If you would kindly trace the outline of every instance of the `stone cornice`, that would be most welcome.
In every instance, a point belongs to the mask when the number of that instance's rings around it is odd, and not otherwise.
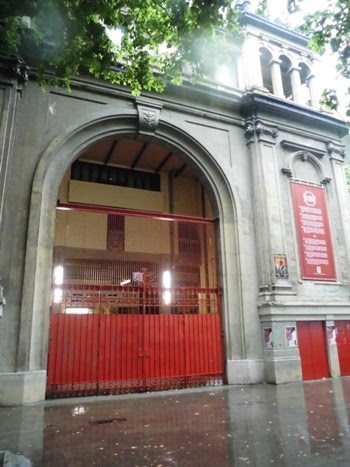
[[[309,152],[320,158],[321,158],[326,154],[325,150],[318,149],[314,147],[309,146],[297,143],[293,141],[283,139],[280,143],[283,148],[287,150],[296,151],[302,151]]]
[[[348,134],[348,128],[345,122],[329,115],[326,115],[314,109],[303,106],[291,101],[280,99],[274,96],[264,94],[257,91],[248,91],[243,95],[241,110],[242,116],[248,119],[254,116],[259,118],[259,114],[268,114],[274,118],[281,117],[291,121],[300,125],[306,124],[312,127],[316,127],[318,131],[327,130],[334,133],[340,138]]]
[[[291,30],[284,26],[274,23],[273,23],[262,17],[254,14],[245,12],[241,15],[240,20],[241,25],[249,25],[254,26],[259,29],[275,35],[280,37],[291,42],[307,48],[309,42],[308,38],[300,34],[295,31]]]

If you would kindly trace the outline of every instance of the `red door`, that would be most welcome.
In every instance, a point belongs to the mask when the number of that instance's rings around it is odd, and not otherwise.
[[[304,322],[297,322],[297,331],[299,350],[301,360],[303,380],[326,378],[330,376],[329,370],[324,323],[321,321],[316,321]]]
[[[62,286],[63,294],[63,301],[51,315],[47,391],[48,397],[60,397],[78,395],[107,394],[197,386],[222,384],[224,367],[219,299],[219,289],[185,288],[171,289],[172,303],[162,310],[162,297],[164,290],[152,287],[147,290],[147,295],[142,287],[94,286],[90,287],[86,286]],[[91,308],[95,311],[90,314],[69,314],[73,311],[84,311]],[[108,314],[102,312],[106,309],[115,311]]]
[[[337,334],[337,341],[338,355],[341,375],[344,376],[350,375],[350,321],[346,320],[338,320],[340,321],[335,321],[335,323]]]

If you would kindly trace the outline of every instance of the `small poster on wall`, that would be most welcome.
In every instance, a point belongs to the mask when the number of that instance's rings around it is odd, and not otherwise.
[[[268,327],[264,327],[263,329],[264,339],[264,345],[266,349],[273,349],[273,337],[272,328]]]
[[[287,326],[289,327],[285,327],[285,338],[286,346],[289,347],[297,347],[297,337],[296,330],[295,326]]]
[[[336,344],[336,329],[334,325],[330,325],[326,327],[327,329],[327,334],[328,344]]]
[[[275,273],[275,277],[278,278],[287,279],[289,275],[288,272],[287,262],[287,258],[286,254],[276,254],[274,255]]]

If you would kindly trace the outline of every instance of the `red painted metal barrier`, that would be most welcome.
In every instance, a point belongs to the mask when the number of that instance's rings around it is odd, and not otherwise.
[[[224,366],[219,293],[219,289],[185,288],[166,289],[150,287],[94,286],[82,285],[63,285],[61,289],[62,296],[59,303],[53,303],[51,317],[47,391],[47,397],[61,397],[75,395],[106,394],[166,389],[202,385],[214,385],[223,383]]]
[[[297,331],[298,343],[301,361],[303,380],[326,378],[330,376],[329,370],[324,323],[320,321],[301,321],[297,323]]]
[[[337,336],[336,338],[338,351],[338,355],[340,368],[340,372],[342,376],[346,376],[350,375],[350,321],[346,320],[336,320],[335,323]]]

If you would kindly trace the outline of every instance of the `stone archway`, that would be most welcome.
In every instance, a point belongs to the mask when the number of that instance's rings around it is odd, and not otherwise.
[[[92,119],[81,119],[80,123],[70,129],[58,140],[54,140],[45,151],[37,168],[32,188],[31,204],[25,267],[18,356],[18,370],[28,375],[35,373],[39,382],[36,386],[37,400],[43,399],[45,390],[47,348],[52,258],[55,214],[58,187],[66,170],[85,148],[106,137],[117,134],[126,137],[136,137],[138,133],[138,114],[133,110],[120,115],[102,113],[98,114]],[[238,361],[245,358],[244,345],[243,311],[241,305],[241,290],[239,278],[238,244],[236,228],[236,217],[232,193],[221,168],[206,149],[182,128],[164,119],[160,119],[158,128],[154,135],[154,139],[177,150],[199,170],[203,182],[211,193],[215,204],[214,208],[219,219],[219,259],[223,292],[223,315],[225,335],[226,359]]]

